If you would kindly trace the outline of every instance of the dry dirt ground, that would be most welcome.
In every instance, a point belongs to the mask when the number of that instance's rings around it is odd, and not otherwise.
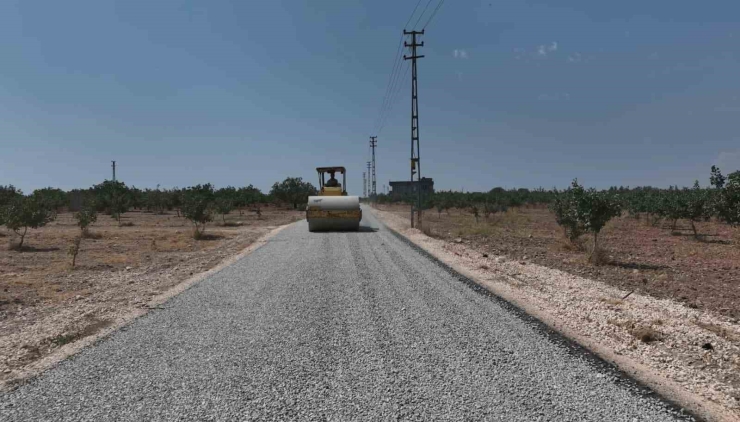
[[[467,274],[499,295],[517,304],[558,330],[618,365],[637,378],[681,403],[692,404],[694,410],[713,409],[709,415],[726,415],[708,420],[740,420],[740,325],[737,320],[738,304],[738,284],[735,264],[740,255],[729,228],[713,223],[700,224],[700,232],[713,234],[714,242],[698,241],[688,236],[672,235],[668,229],[646,227],[645,223],[625,218],[615,219],[605,228],[603,245],[613,263],[595,267],[587,262],[587,252],[565,245],[558,227],[546,209],[520,209],[477,223],[473,217],[454,210],[450,215],[424,214],[425,232],[408,228],[409,208],[401,206],[378,206],[375,212],[384,222],[455,268],[462,268]],[[712,271],[715,266],[733,270]]]
[[[725,224],[714,222],[696,223],[700,239],[695,239],[689,223],[679,221],[676,231],[672,231],[669,223],[663,222],[653,227],[646,219],[637,220],[627,216],[610,221],[600,235],[599,242],[605,252],[605,265],[593,266],[587,259],[592,244],[587,235],[582,245],[574,246],[567,242],[554,217],[546,207],[523,207],[485,218],[480,216],[478,224],[469,212],[455,209],[440,215],[435,211],[424,213],[425,232],[433,237],[451,241],[458,240],[484,253],[507,256],[512,259],[521,259],[581,276],[601,281],[626,290],[679,301],[693,308],[708,310],[740,321],[740,231]],[[394,212],[405,218],[409,215],[409,206],[395,205],[379,205],[379,209]]]
[[[0,383],[11,382],[25,372],[28,367],[66,344],[80,340],[106,328],[134,309],[145,308],[151,299],[194,275],[212,268],[228,257],[236,254],[275,227],[302,219],[305,213],[268,207],[263,209],[261,219],[253,212],[233,212],[225,217],[226,225],[220,215],[207,227],[205,239],[193,240],[191,223],[172,211],[162,215],[135,211],[124,214],[122,228],[110,216],[100,215],[90,230],[91,236],[82,240],[75,268],[71,268],[71,258],[67,253],[69,245],[80,232],[71,213],[62,213],[46,227],[28,232],[23,252],[9,250],[8,246],[17,240],[3,229],[0,235],[0,322]]]

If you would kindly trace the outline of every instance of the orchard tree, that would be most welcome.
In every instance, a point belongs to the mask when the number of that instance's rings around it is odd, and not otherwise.
[[[607,192],[599,192],[592,188],[584,192],[585,193],[578,199],[577,218],[584,228],[593,234],[593,248],[589,259],[593,262],[597,262],[598,258],[598,236],[600,232],[609,220],[620,215],[621,211],[621,204],[616,196]]]
[[[712,208],[714,212],[720,219],[733,226],[740,226],[740,172],[735,172],[726,178],[721,173],[718,167],[713,166],[711,170],[710,182],[715,188],[713,193]]]
[[[215,200],[215,210],[222,215],[223,224],[226,224],[225,217],[228,213],[232,211],[234,207],[234,204],[232,199],[228,197],[217,197]]]
[[[5,207],[9,205],[12,201],[22,196],[21,190],[17,189],[12,185],[0,185],[0,225],[5,225],[4,215],[5,215],[4,211]]]
[[[160,189],[158,184],[155,190],[145,189],[143,193],[143,202],[148,210],[156,213],[160,215],[164,213],[167,207],[167,194]]]
[[[709,192],[701,188],[698,181],[695,181],[693,188],[689,190],[684,190],[684,194],[685,198],[684,202],[686,206],[684,210],[684,218],[690,221],[695,238],[698,238],[695,222],[711,217],[711,209]]]
[[[123,182],[107,180],[100,184],[93,186],[93,191],[95,195],[95,201],[98,211],[103,211],[109,214],[120,223],[121,216],[130,209],[132,200],[132,196],[131,192]]]
[[[294,209],[298,209],[298,204],[306,204],[308,200],[308,196],[316,195],[318,192],[316,188],[309,182],[305,182],[299,177],[288,177],[282,182],[273,184],[270,195],[280,201],[293,205]]]
[[[194,186],[183,190],[182,199],[181,211],[184,217],[192,222],[194,226],[194,238],[198,239],[202,237],[207,223],[213,220],[213,211],[215,195],[213,187],[210,183],[207,184]]]
[[[41,205],[46,207],[55,217],[59,211],[59,209],[66,205],[68,201],[66,193],[60,189],[48,187],[49,188],[38,189],[34,191],[32,195]]]
[[[9,204],[4,207],[4,215],[3,220],[7,228],[15,232],[20,238],[20,242],[18,246],[18,250],[22,250],[25,237],[29,228],[35,229],[43,226],[53,220],[53,215],[37,198],[20,196],[12,200]]]
[[[562,192],[557,192],[549,206],[550,210],[555,216],[557,224],[562,227],[566,238],[572,243],[575,243],[578,238],[584,233],[585,229],[578,215],[578,203],[585,194],[585,190],[578,183],[576,178],[568,189]]]
[[[81,230],[83,234],[87,233],[88,227],[97,221],[97,212],[94,206],[87,204],[81,210],[74,214],[74,218],[76,219]]]

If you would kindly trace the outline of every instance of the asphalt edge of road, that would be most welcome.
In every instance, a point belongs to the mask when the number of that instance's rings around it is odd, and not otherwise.
[[[732,421],[727,417],[721,416],[699,404],[679,394],[668,386],[655,382],[650,378],[640,376],[639,372],[634,372],[632,376],[626,371],[633,368],[623,368],[618,361],[611,356],[605,356],[598,350],[590,348],[590,342],[580,342],[581,338],[548,323],[527,312],[524,308],[497,294],[472,278],[463,274],[385,223],[376,215],[376,220],[394,236],[474,291],[495,302],[541,332],[553,343],[561,346],[571,355],[583,358],[590,364],[614,375],[618,384],[630,386],[629,391],[639,397],[653,397],[662,401],[668,408],[687,420],[694,420],[698,422],[715,422]]]
[[[301,221],[299,220],[294,222],[278,226],[261,236],[249,245],[237,253],[224,259],[218,264],[208,270],[195,274],[151,299],[144,308],[137,308],[117,319],[109,326],[99,332],[63,346],[55,351],[25,368],[14,378],[0,382],[0,393],[7,393],[33,381],[47,371],[55,367],[64,361],[75,356],[87,348],[96,345],[118,331],[125,330],[133,323],[153,310],[165,309],[161,306],[171,299],[187,290],[196,284],[217,273],[241,259],[249,255],[264,245],[273,237],[283,230]]]

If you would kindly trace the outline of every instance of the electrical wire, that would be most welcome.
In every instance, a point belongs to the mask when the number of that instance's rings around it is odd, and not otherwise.
[[[429,0],[419,16],[413,27],[415,30],[418,26],[418,24],[421,19],[429,6],[432,2],[434,0]]]
[[[430,17],[425,24],[422,29],[423,30],[427,29],[426,28],[435,16],[439,10],[442,6],[445,0],[440,0],[437,6],[432,13]]]

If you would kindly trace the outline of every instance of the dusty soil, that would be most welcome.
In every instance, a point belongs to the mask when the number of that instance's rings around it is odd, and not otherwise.
[[[592,240],[584,235],[581,245],[572,245],[566,240],[553,215],[544,207],[522,207],[475,221],[475,217],[464,210],[450,210],[449,214],[430,211],[424,213],[425,233],[436,238],[460,242],[484,253],[528,261],[606,283],[626,290],[679,301],[692,308],[709,310],[736,320],[740,319],[740,232],[725,224],[714,222],[696,223],[700,239],[695,239],[689,223],[680,221],[675,232],[667,222],[653,226],[644,218],[639,220],[629,217],[616,218],[609,222],[600,235],[599,243],[604,251],[605,264],[596,266],[587,262]],[[379,205],[378,209],[392,212],[408,219],[409,207],[401,205]]]
[[[226,258],[238,253],[271,229],[304,218],[303,212],[268,207],[263,209],[261,218],[250,212],[234,212],[226,216],[225,225],[220,215],[207,227],[205,239],[193,240],[191,223],[172,212],[161,215],[135,211],[124,214],[122,228],[110,217],[101,214],[91,228],[89,237],[83,238],[75,267],[71,269],[71,256],[67,253],[70,243],[80,232],[71,213],[60,214],[55,221],[40,229],[30,230],[22,252],[10,250],[7,246],[18,241],[10,233],[3,231],[0,240],[5,242],[0,248],[0,384],[13,380],[29,366],[65,345],[88,337],[104,329],[134,309],[145,308],[150,300],[194,275],[214,267]]]
[[[604,281],[600,281],[534,263],[530,260],[491,253],[491,246],[480,248],[494,243],[499,250],[512,250],[504,235],[501,241],[492,233],[485,233],[486,243],[471,240],[463,227],[454,227],[460,232],[451,232],[461,237],[446,240],[428,236],[419,230],[409,228],[408,209],[403,210],[393,207],[393,211],[372,211],[386,224],[452,267],[609,361],[645,384],[709,421],[740,421],[740,325],[733,318],[719,315],[707,309],[699,309],[671,299],[654,297],[644,292],[633,292]],[[521,229],[519,236],[528,239],[532,229],[524,223],[533,221],[522,217],[523,212],[511,217],[510,230]],[[571,252],[580,260],[582,252]],[[431,216],[427,216],[426,223],[433,223]]]

